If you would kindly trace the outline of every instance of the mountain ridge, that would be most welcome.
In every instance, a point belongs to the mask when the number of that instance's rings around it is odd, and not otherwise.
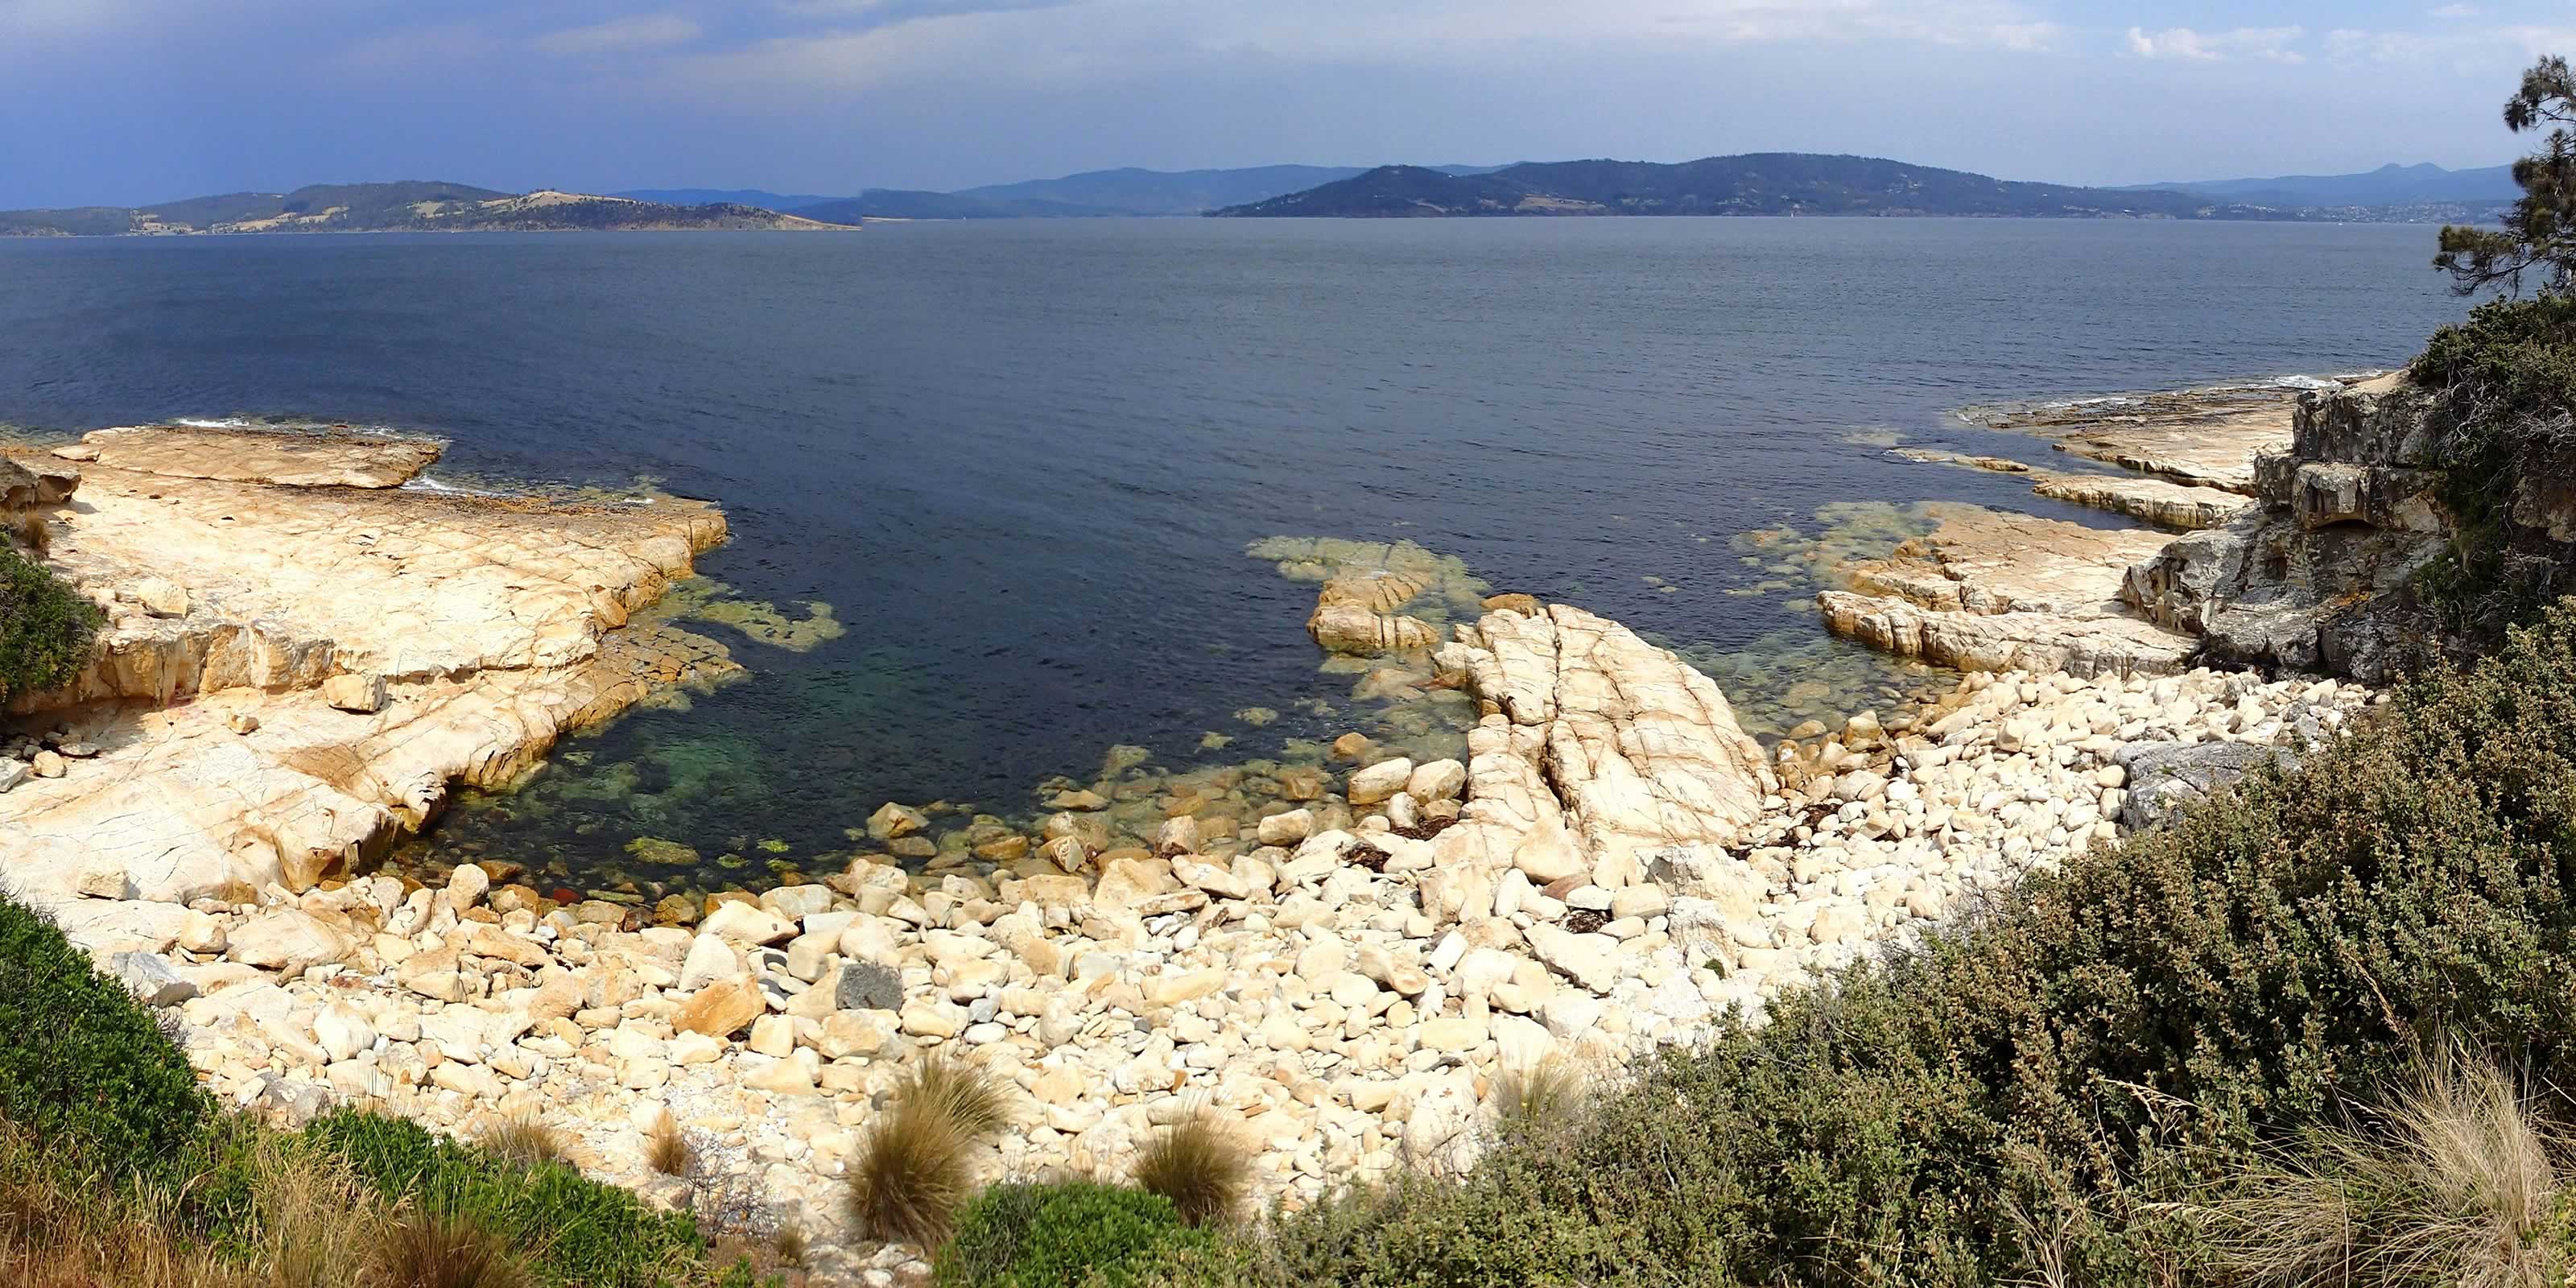
[[[2153,183],[2124,186],[2123,191],[2156,190],[2186,192],[2248,203],[2300,207],[2372,207],[2453,202],[2509,202],[2521,195],[2508,165],[2452,170],[2427,162],[2405,165],[2391,162],[2369,171],[2340,174],[2295,174],[2266,177]]]

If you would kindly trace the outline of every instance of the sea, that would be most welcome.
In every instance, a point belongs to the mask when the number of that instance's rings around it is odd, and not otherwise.
[[[823,862],[886,800],[1028,819],[1067,783],[1249,760],[1314,760],[1324,740],[1377,719],[1364,674],[1324,660],[1302,630],[1316,587],[1280,571],[1277,538],[1418,547],[1486,587],[1572,602],[1624,622],[1717,675],[1757,733],[1874,705],[1937,679],[1825,639],[1811,607],[1818,569],[1835,551],[1879,549],[1922,525],[1916,500],[1969,501],[2100,524],[2006,476],[1900,460],[1899,445],[1988,452],[2083,468],[1961,410],[2392,367],[2467,307],[2429,267],[2434,231],[2421,226],[1932,219],[1114,220],[875,224],[857,233],[444,234],[0,241],[0,426],[37,436],[156,421],[365,427],[440,437],[448,449],[422,486],[659,491],[720,501],[734,538],[702,561],[689,628],[726,642],[748,675],[587,731],[515,790],[470,794],[405,853],[423,864],[504,853],[576,886],[620,880],[642,837],[776,871]]]

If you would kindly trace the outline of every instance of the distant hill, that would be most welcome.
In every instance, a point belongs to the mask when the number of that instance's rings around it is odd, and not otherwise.
[[[1163,172],[1134,168],[1086,172],[1058,178],[965,189],[955,195],[1000,201],[1047,201],[1137,215],[1184,216],[1263,200],[1360,175],[1366,168],[1298,165],[1274,165],[1261,167]],[[1441,166],[1432,168],[1450,174],[1481,174],[1496,167]]]
[[[1382,217],[1622,215],[1951,215],[2049,217],[2276,218],[2284,214],[2180,192],[2086,188],[2012,181],[1877,158],[1769,152],[1672,164],[1602,160],[1518,164],[1487,172],[1462,174],[1422,167],[1386,166],[1311,189],[1213,212],[1236,217]]]
[[[550,190],[513,194],[452,183],[407,181],[391,183],[311,186],[283,194],[238,193],[186,199],[143,207],[89,207],[55,210],[0,211],[0,236],[93,236],[397,231],[528,231],[688,229],[825,229],[834,224],[738,203],[680,205]]]
[[[843,224],[865,219],[987,219],[1127,216],[1136,212],[1053,201],[997,199],[931,191],[870,189],[855,197],[799,208],[798,215]]]
[[[795,213],[805,207],[841,200],[833,196],[806,194],[786,194],[754,189],[675,188],[659,189],[623,190],[606,195],[659,204],[683,206],[713,204],[746,205],[780,212]]]
[[[2368,172],[2338,175],[2299,175],[2136,185],[2131,191],[2156,190],[2193,193],[2235,202],[2282,207],[2373,207],[2451,203],[2508,202],[2521,196],[2508,165],[2452,171],[2430,163],[2403,166],[2392,163]]]
[[[827,220],[1067,218],[1196,216],[1226,206],[1258,201],[1364,173],[1364,167],[1274,165],[1256,167],[1168,172],[1125,168],[948,191],[867,189],[854,196],[837,198],[744,190],[682,188],[629,190],[614,195],[660,202],[735,202]],[[1495,167],[1447,166],[1433,168],[1452,174],[1480,174]]]

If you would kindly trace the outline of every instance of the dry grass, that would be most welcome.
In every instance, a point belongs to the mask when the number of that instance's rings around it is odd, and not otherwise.
[[[1145,1142],[1131,1171],[1134,1179],[1141,1188],[1169,1199],[1183,1220],[1193,1226],[1229,1221],[1240,1211],[1250,1183],[1253,1161],[1247,1149],[1203,1107]]]
[[[970,1138],[980,1139],[1008,1127],[1013,1119],[1000,1084],[985,1070],[962,1059],[935,1053],[919,1062],[894,1093],[896,1100],[933,1105],[952,1126]]]
[[[565,1136],[533,1113],[523,1113],[489,1122],[478,1134],[476,1142],[493,1155],[522,1166],[533,1166],[544,1163],[572,1164]]]
[[[279,1137],[263,1137],[253,1150],[253,1226],[263,1237],[254,1261],[269,1268],[265,1282],[272,1288],[344,1288],[362,1280],[374,1242],[381,1236],[382,1215],[370,1192],[345,1163]]]
[[[646,1160],[652,1169],[664,1175],[683,1177],[690,1175],[696,1163],[695,1149],[674,1114],[666,1107],[660,1111],[646,1135]]]
[[[802,1225],[792,1220],[782,1224],[776,1233],[773,1242],[773,1250],[779,1262],[789,1266],[803,1267],[809,1248],[809,1239]]]
[[[501,1238],[475,1221],[462,1217],[410,1209],[387,1231],[375,1259],[376,1282],[384,1288],[528,1288],[532,1281]]]
[[[1576,1063],[1560,1055],[1552,1054],[1531,1065],[1505,1070],[1496,1080],[1491,1092],[1499,1131],[1506,1140],[1522,1140],[1551,1135],[1579,1120],[1592,1094],[1592,1081]]]
[[[941,1054],[925,1058],[896,1086],[890,1106],[872,1125],[850,1175],[849,1197],[853,1219],[869,1237],[930,1249],[936,1247],[950,1231],[955,1214],[971,1193],[968,1151],[1010,1122],[1007,1104],[998,1085],[983,1070]]]
[[[51,528],[49,522],[41,512],[32,509],[19,512],[8,521],[8,536],[23,554],[39,560],[45,559],[50,554]]]
[[[373,1272],[371,1247],[380,1235],[382,1214],[346,1167],[281,1138],[262,1140],[251,1157],[252,1225],[260,1239],[240,1257],[225,1259],[172,1233],[180,1227],[173,1200],[159,1193],[118,1194],[105,1185],[73,1185],[50,1173],[18,1134],[0,1125],[0,1288],[348,1288],[383,1284]]]
[[[2414,1085],[2359,1123],[2316,1133],[2311,1153],[2253,1174],[2220,1203],[2197,1210],[2235,1281],[2301,1287],[2422,1285],[2449,1288],[2539,1288],[2564,1282],[2566,1266],[2549,1228],[2566,1181],[2563,1144],[2509,1074],[2489,1061],[2447,1050],[2431,1061]]]

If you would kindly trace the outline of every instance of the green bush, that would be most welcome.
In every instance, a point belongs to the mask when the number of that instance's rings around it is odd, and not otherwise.
[[[14,901],[0,897],[0,1117],[32,1134],[37,1145],[67,1169],[121,1183],[140,1174],[158,1178],[197,1141],[211,1110],[184,1055],[163,1036],[154,1019],[119,983],[99,973],[86,953],[70,944],[50,921]]]
[[[943,1288],[1144,1288],[1148,1284],[1202,1282],[1209,1276],[1187,1269],[1212,1250],[1212,1236],[1185,1225],[1170,1200],[1141,1190],[1081,1180],[1047,1184],[1016,1183],[991,1186],[963,1209],[953,1240],[938,1254],[937,1281]]]
[[[542,1281],[594,1288],[638,1288],[690,1280],[706,1248],[690,1215],[651,1212],[632,1192],[586,1179],[563,1163],[513,1164],[470,1146],[431,1133],[412,1122],[366,1111],[340,1110],[316,1120],[305,1129],[310,1140],[344,1158],[388,1201],[413,1203],[428,1211],[471,1216],[527,1251]]]
[[[51,572],[0,541],[0,701],[20,692],[41,691],[62,687],[76,677],[88,659],[91,646],[104,617],[100,609]]]
[[[2567,587],[2557,577],[2571,552],[2514,522],[2509,509],[2523,478],[2560,478],[2576,461],[2576,296],[2492,300],[2473,309],[2467,322],[2440,328],[2409,367],[2409,379],[2430,392],[2431,464],[2440,472],[2435,494],[2453,519],[2453,546],[2425,575],[2424,588],[2446,631],[2480,645],[2493,643],[2506,625],[2524,622]]]
[[[1704,1052],[1665,1051],[1561,1138],[1497,1148],[1459,1184],[1417,1183],[1278,1220],[1260,1251],[1272,1284],[1502,1285],[1531,1283],[1988,1284],[2043,1279],[2109,1288],[2221,1281],[2182,1209],[2401,1074],[2431,1034],[2522,1057],[2540,1085],[2572,1085],[2576,994],[2576,608],[2561,604],[2472,671],[2436,674],[2407,686],[2382,719],[2286,775],[2265,773],[2166,830],[2102,848],[2018,889],[1982,922],[1935,937],[1918,950],[1777,1001],[1767,1027],[1730,1029]]]

